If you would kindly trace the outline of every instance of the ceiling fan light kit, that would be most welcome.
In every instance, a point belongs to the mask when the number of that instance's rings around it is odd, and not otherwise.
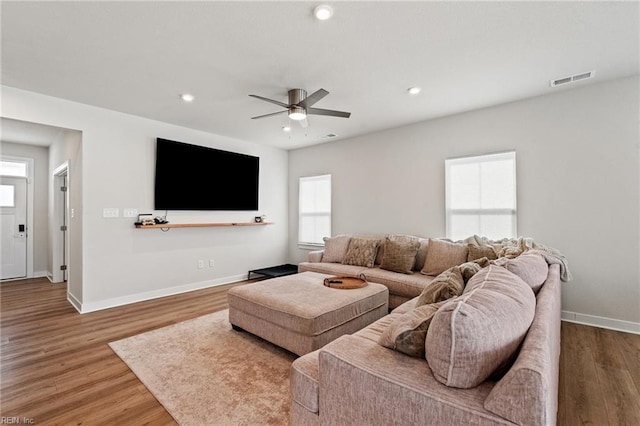
[[[290,119],[297,121],[304,120],[306,117],[306,112],[303,108],[295,106],[291,106],[293,107],[290,107],[288,115]]]

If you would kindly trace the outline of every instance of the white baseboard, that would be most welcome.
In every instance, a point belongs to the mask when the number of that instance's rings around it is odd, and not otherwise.
[[[193,283],[141,293],[103,300],[102,301],[87,303],[78,303],[77,307],[69,297],[69,300],[78,310],[82,314],[111,308],[124,305],[173,295],[201,289],[227,284],[240,281],[246,280],[246,274]]]
[[[563,321],[593,326],[618,331],[626,332],[636,334],[640,334],[640,323],[621,320],[584,314],[567,311],[562,311],[562,319]]]
[[[68,292],[67,293],[67,299],[74,308],[80,313],[82,313],[82,305],[75,296]]]
[[[34,271],[33,276],[33,278],[40,278],[49,276],[47,271]]]

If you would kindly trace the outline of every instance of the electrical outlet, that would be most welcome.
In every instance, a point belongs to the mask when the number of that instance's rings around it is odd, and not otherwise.
[[[203,269],[204,267],[204,260],[198,260],[198,269]]]
[[[137,217],[138,213],[138,210],[133,208],[126,208],[124,209],[123,210],[123,216],[129,218],[133,218]]]
[[[115,218],[119,217],[119,209],[117,208],[103,208],[103,218]]]
[[[209,267],[212,268],[214,267],[214,259],[209,259]]]

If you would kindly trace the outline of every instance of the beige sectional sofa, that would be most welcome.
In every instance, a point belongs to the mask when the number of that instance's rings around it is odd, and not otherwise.
[[[524,256],[516,261],[502,257],[483,268],[470,279],[461,295],[432,305],[432,315],[423,334],[424,356],[408,355],[393,345],[384,346],[384,337],[421,309],[430,305],[417,306],[419,294],[400,305],[388,315],[352,335],[345,335],[317,350],[294,360],[291,372],[291,425],[417,425],[456,425],[465,424],[488,425],[552,425],[556,423],[560,342],[561,278],[568,274],[558,262],[544,263],[543,276],[538,265],[532,269]],[[363,272],[354,268],[340,268],[336,262],[333,269],[325,269],[324,273],[356,275]],[[401,286],[401,276],[388,288],[407,299],[406,287]],[[312,253],[309,264],[300,268],[313,267],[322,258]],[[544,253],[533,251],[529,259],[544,257]],[[427,286],[435,277],[429,278],[417,286]],[[380,266],[366,269],[370,274]]]

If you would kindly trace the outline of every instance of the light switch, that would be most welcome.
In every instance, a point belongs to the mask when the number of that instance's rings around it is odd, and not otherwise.
[[[119,209],[117,208],[103,208],[103,218],[115,218],[119,217]]]
[[[138,210],[133,208],[125,208],[123,211],[123,216],[128,218],[132,218],[137,217],[138,213]]]

